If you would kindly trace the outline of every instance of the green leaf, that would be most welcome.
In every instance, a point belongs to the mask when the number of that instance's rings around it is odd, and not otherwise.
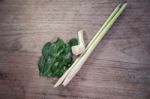
[[[57,49],[55,50],[59,51],[60,51],[60,50],[65,48],[65,44],[63,40],[59,38],[58,37],[55,43],[57,47]]]
[[[55,42],[47,42],[43,47],[42,51],[42,55],[39,60],[38,67],[39,65],[39,71],[41,75],[49,77],[57,77],[57,78],[59,77],[69,68],[73,61],[72,57],[71,46],[73,46],[77,44],[78,44],[78,42],[76,38],[72,39],[67,43],[65,43],[62,39],[58,38],[57,39]]]
[[[54,57],[48,57],[46,64],[46,68],[44,70],[44,74],[49,74],[50,72],[53,73],[52,68],[55,63],[56,58]]]
[[[51,45],[51,42],[47,42],[44,46],[42,50],[42,53],[43,57],[47,58],[48,54],[49,56],[50,51],[49,51],[51,47],[52,43]]]
[[[68,41],[68,45],[72,47],[73,46],[78,45],[78,40],[75,38],[73,38]]]
[[[41,74],[43,74],[43,70],[45,63],[44,57],[41,56],[39,59],[38,65],[40,73]]]

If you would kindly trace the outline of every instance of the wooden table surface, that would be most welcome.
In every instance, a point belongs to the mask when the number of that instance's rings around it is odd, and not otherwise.
[[[124,2],[124,0],[0,0],[0,71],[0,99],[150,99],[150,17],[150,0],[127,0],[128,6],[124,13],[119,18],[108,33],[90,56],[80,71],[67,87],[53,88],[53,82],[52,78],[40,77],[38,73],[37,61],[41,53],[42,46],[48,41],[54,40],[57,36],[64,38],[66,41],[73,37],[77,37],[77,31],[82,28],[86,31],[86,43],[88,43],[119,2]]]

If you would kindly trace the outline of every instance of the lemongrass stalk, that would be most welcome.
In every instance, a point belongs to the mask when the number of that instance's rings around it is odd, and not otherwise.
[[[121,6],[121,4],[118,4],[116,8],[115,8],[110,16],[109,16],[100,29],[98,33],[96,33],[96,34],[93,38],[88,45],[85,50],[87,50],[95,40],[100,33],[103,29],[108,23],[116,13],[117,13]],[[59,86],[64,80],[66,77],[70,72],[75,65],[80,59],[83,55],[84,53],[80,55],[72,65],[61,77],[60,79],[59,77],[59,79],[54,86],[55,87]]]
[[[119,4],[114,10],[112,13],[105,22],[102,26],[98,33],[95,35],[88,45],[88,47],[85,49],[88,50],[86,49],[89,48],[89,45],[90,47],[93,42],[97,37],[103,29],[108,23],[117,12],[120,8],[121,4]],[[66,77],[70,72],[74,66],[80,59],[83,55],[84,53],[81,55],[80,55],[72,65],[63,75],[57,82],[54,86],[55,87],[59,86],[64,80]]]
[[[113,20],[110,20],[110,21],[100,33],[100,34],[97,38],[96,40],[95,38],[94,44],[92,44],[82,57],[80,59],[72,69],[65,79],[63,83],[64,86],[66,86],[72,79],[77,73],[80,69],[89,56],[93,51],[97,45],[108,31],[112,26],[113,24],[124,10],[126,8],[127,4],[126,2],[124,5],[123,3],[123,5],[119,10],[116,15],[111,19]]]
[[[87,50],[92,44],[100,33],[106,26],[115,15],[119,10],[122,4],[118,4],[117,6],[112,13],[107,19],[99,30],[92,39],[87,46],[86,49]]]

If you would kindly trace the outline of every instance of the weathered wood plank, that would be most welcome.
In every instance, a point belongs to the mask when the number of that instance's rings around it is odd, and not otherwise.
[[[41,54],[41,48],[45,42],[54,40],[58,36],[64,38],[66,41],[72,37],[77,37],[77,32],[81,27],[87,31],[86,36],[86,42],[87,44],[112,11],[115,6],[120,2],[124,2],[124,0],[61,0],[0,0],[0,71],[0,99],[71,99],[149,99],[150,97],[150,52],[150,23],[149,19],[150,13],[149,9],[150,7],[150,0],[125,0],[129,3],[128,7],[103,40],[97,47],[84,65],[82,69],[68,86],[64,88],[62,86],[56,89],[53,88],[53,84],[54,80],[51,78],[40,77],[38,73],[37,62],[38,58]]]

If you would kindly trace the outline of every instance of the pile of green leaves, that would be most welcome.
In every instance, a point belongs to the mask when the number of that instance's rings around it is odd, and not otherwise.
[[[67,43],[65,43],[62,39],[58,38],[57,39],[55,42],[47,42],[43,47],[42,51],[42,55],[39,60],[39,63],[38,63],[40,75],[50,77],[57,77],[57,78],[61,77],[66,70],[70,67],[73,62],[73,57],[72,57],[73,55],[72,54],[71,47],[78,44],[78,40],[74,38],[72,39]]]

